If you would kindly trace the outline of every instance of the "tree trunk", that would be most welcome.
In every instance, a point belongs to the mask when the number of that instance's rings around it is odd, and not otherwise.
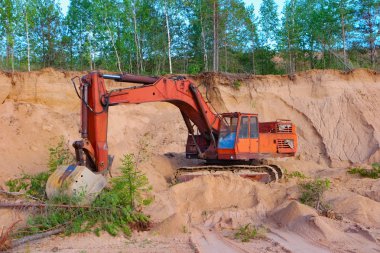
[[[135,3],[134,1],[133,8],[133,13],[134,31],[134,36],[136,51],[136,62],[137,74],[141,73],[140,72],[140,65],[139,54],[140,50],[139,45],[139,41],[137,32],[137,28],[136,13]]]
[[[89,45],[89,61],[90,69],[92,72],[93,68],[92,55],[93,55],[92,50],[90,37],[90,33],[87,34],[87,38]]]
[[[227,51],[227,44],[225,41],[224,46],[225,60],[225,66],[224,71],[227,72],[228,66]]]
[[[288,65],[289,65],[288,68],[288,74],[291,74],[289,75],[293,74],[292,69],[293,69],[292,66],[292,54],[291,50],[290,33],[288,29],[288,37],[287,35],[288,39],[287,37],[288,43],[288,62],[289,60]]]
[[[203,55],[204,67],[204,71],[208,71],[208,59],[206,46],[205,33],[203,25],[202,9],[201,4],[202,6],[202,2],[200,0],[200,16],[201,34],[202,39]]]
[[[252,25],[252,73],[255,74],[256,74],[255,63],[255,38],[254,36],[255,32],[255,28],[253,24]]]
[[[218,0],[214,0],[213,7],[213,36],[214,40],[213,47],[213,70],[214,72],[218,72],[219,66],[219,55],[218,36],[218,24],[219,20],[218,13]]]
[[[347,61],[346,44],[346,40],[345,25],[345,21],[343,13],[341,13],[341,19],[342,35],[343,49],[344,65],[345,69],[347,69]]]
[[[291,60],[291,74],[294,74],[296,70],[296,60],[294,47],[295,29],[295,4],[294,0],[292,0],[292,33],[290,39],[290,48],[291,56],[290,54]]]
[[[30,72],[31,71],[30,66],[30,46],[29,35],[28,22],[27,9],[25,9],[25,26],[26,32],[27,48],[27,64],[28,72]]]
[[[172,73],[172,69],[171,52],[171,44],[170,29],[169,24],[168,11],[167,4],[165,4],[165,13],[166,25],[167,31],[168,47],[168,55],[169,67],[169,71],[171,75]]]
[[[121,64],[119,56],[115,43],[112,32],[111,32],[110,28],[106,19],[104,21],[107,27],[108,31],[110,35],[111,42],[113,47],[114,48],[117,59],[117,64],[119,72],[122,73],[121,66]]]

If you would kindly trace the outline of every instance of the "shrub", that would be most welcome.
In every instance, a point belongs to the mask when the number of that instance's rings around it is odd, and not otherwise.
[[[250,224],[246,224],[246,225],[240,227],[236,233],[234,235],[235,239],[241,240],[243,242],[248,242],[252,239],[261,238],[265,237],[266,232],[267,232],[265,228],[263,227],[257,227]]]
[[[242,84],[241,81],[237,80],[235,80],[232,84],[233,88],[237,89],[238,90],[239,90]]]
[[[301,203],[308,205],[314,208],[318,211],[323,211],[328,208],[327,207],[326,205],[322,203],[322,201],[323,193],[330,188],[331,184],[330,180],[328,179],[317,179],[306,182],[302,182],[300,185],[301,191],[301,195],[300,199]]]
[[[288,178],[293,178],[306,179],[307,177],[306,175],[301,172],[297,171],[290,172],[290,173],[287,171],[285,171],[285,176]]]
[[[361,176],[361,177],[365,177],[369,178],[376,179],[380,178],[380,164],[378,163],[374,163],[370,166],[372,166],[372,169],[367,169],[360,167],[354,167],[349,169],[348,172],[350,174],[357,174]]]

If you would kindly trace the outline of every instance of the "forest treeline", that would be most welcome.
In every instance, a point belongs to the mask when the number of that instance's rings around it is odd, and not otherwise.
[[[205,71],[239,72],[243,73],[266,74],[293,73],[301,70],[334,68],[345,70],[362,67],[380,70],[380,0],[287,0],[282,10],[278,10],[278,6],[274,0],[263,0],[259,10],[255,11],[253,5],[246,6],[242,0],[71,0],[67,12],[63,14],[59,2],[54,0],[0,0],[0,69],[8,71],[20,70],[24,71],[40,69],[46,67],[71,70],[84,70],[103,69],[141,74],[158,75],[168,73],[197,73]]]

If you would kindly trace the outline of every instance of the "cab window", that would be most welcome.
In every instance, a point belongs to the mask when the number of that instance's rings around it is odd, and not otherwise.
[[[225,116],[221,122],[220,134],[219,139],[218,147],[222,149],[230,149],[234,148],[235,144],[237,125],[238,119],[235,117]]]
[[[258,138],[258,126],[257,117],[250,117],[250,138]]]
[[[248,126],[249,128],[248,121],[248,116],[242,116],[241,118],[239,132],[239,138],[248,138],[249,129]]]

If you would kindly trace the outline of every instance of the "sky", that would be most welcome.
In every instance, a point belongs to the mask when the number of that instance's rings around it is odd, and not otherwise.
[[[254,8],[255,10],[257,16],[258,14],[262,0],[244,0],[245,4],[248,5],[253,4],[254,6]],[[278,8],[278,13],[280,14],[282,10],[283,6],[285,2],[285,0],[275,0],[276,4],[277,2]]]
[[[254,4],[255,10],[257,15],[262,1],[263,0],[245,0],[243,1],[247,4],[246,5]],[[63,13],[64,14],[66,15],[68,7],[70,0],[58,0],[60,3]],[[279,7],[278,12],[280,14],[282,10],[285,0],[275,0]]]

